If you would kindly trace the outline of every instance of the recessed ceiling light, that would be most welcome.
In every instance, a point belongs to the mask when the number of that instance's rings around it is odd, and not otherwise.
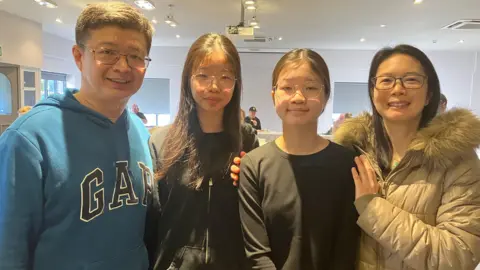
[[[179,36],[177,33],[176,38],[180,38],[180,34]]]
[[[174,22],[171,22],[170,25],[170,26],[174,28],[178,25]]]
[[[152,23],[157,24],[158,22],[154,17],[152,20]]]
[[[283,37],[278,37],[279,42],[280,41],[283,40]]]
[[[54,1],[50,0],[35,0],[39,5],[44,6],[48,8],[57,8],[58,6]]]
[[[64,22],[60,19],[62,18],[57,18],[56,21],[58,23],[62,23]]]
[[[140,8],[146,10],[151,10],[155,9],[155,5],[149,0],[135,0],[134,3]]]
[[[458,42],[463,44],[464,42],[464,40],[461,40]]]
[[[365,42],[367,40],[365,38],[361,38],[360,41],[361,42]]]
[[[421,4],[423,1],[424,0],[414,0],[414,4]]]
[[[245,1],[246,6],[247,5],[251,5],[255,4],[255,1],[253,0],[249,0]]]
[[[251,5],[246,7],[248,8],[246,9],[250,10],[254,10],[257,8],[253,5]]]
[[[387,26],[385,24],[381,24],[380,26],[381,28],[385,28]]]

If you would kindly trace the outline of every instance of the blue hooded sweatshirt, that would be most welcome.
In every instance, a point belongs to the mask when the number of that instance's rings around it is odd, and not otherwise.
[[[17,119],[0,137],[0,269],[17,270],[21,269],[48,270],[143,270],[148,268],[148,259],[143,240],[145,224],[147,197],[151,195],[152,177],[152,163],[148,145],[149,134],[139,118],[126,110],[115,123],[104,116],[80,104],[70,91],[63,95],[52,96],[34,107],[31,111]]]

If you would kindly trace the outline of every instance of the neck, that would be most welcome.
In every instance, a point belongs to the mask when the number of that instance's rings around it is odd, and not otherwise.
[[[317,134],[317,122],[312,124],[300,125],[289,125],[283,124],[283,135],[275,141],[278,146],[284,151],[289,154],[300,155],[305,155],[312,154],[318,152],[324,148],[328,145],[328,141]]]
[[[402,158],[406,153],[411,142],[414,138],[417,133],[420,120],[415,121],[406,122],[398,123],[393,123],[384,121],[384,125],[390,140],[392,144],[393,150],[393,160],[398,160]]]
[[[201,128],[204,133],[214,133],[223,131],[223,111],[217,112],[211,112],[200,109],[197,109],[197,113],[199,121]]]
[[[116,122],[123,112],[124,111],[128,101],[128,99],[119,101],[115,100],[109,100],[105,101],[92,96],[87,91],[80,89],[80,91],[74,94],[75,98],[83,105],[103,115],[108,118],[113,122]]]

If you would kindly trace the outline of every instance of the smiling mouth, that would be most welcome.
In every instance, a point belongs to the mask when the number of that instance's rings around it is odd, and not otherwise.
[[[119,79],[115,79],[107,78],[107,80],[108,80],[115,83],[122,84],[127,84],[131,82],[128,80]]]
[[[401,101],[403,102],[389,102],[388,105],[389,107],[398,108],[404,108],[409,106],[410,104],[409,102],[405,102]]]

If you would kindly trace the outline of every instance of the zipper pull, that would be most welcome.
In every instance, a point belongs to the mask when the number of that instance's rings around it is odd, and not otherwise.
[[[213,180],[211,177],[209,180],[209,187],[212,187],[213,185]]]

